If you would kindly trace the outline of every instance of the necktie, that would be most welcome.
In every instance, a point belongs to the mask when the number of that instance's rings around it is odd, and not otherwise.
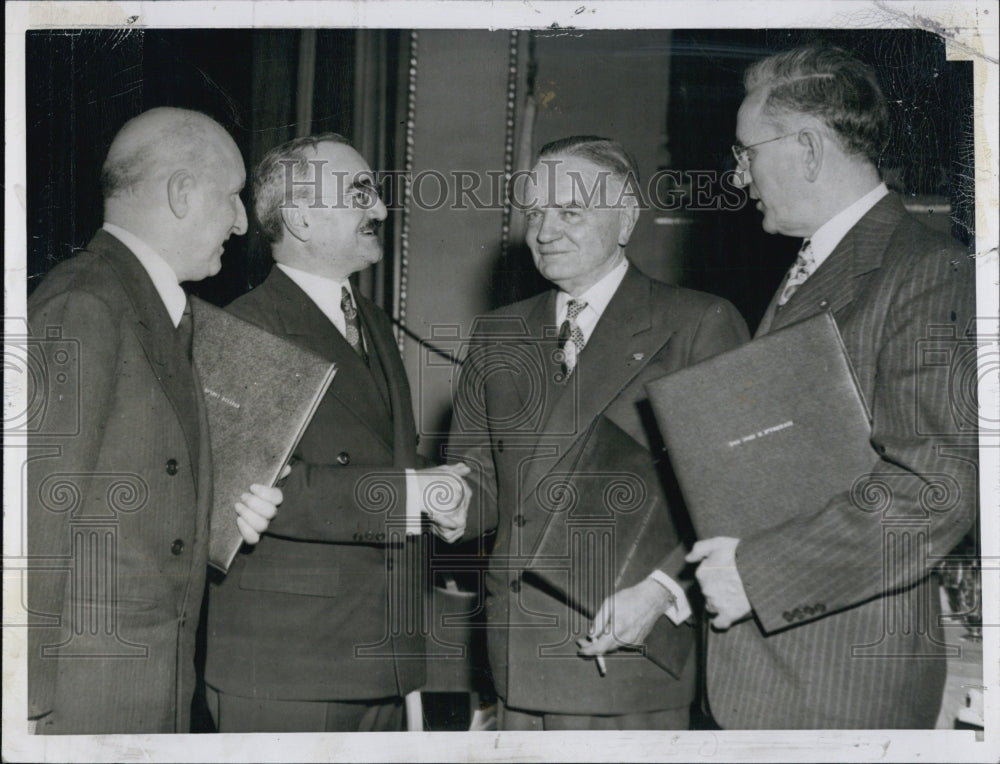
[[[814,269],[815,254],[812,249],[810,240],[805,239],[797,257],[786,278],[785,283],[778,301],[778,306],[783,306],[806,280]]]
[[[368,358],[364,347],[360,324],[355,305],[349,290],[345,285],[342,289],[341,307],[345,320],[345,338],[357,354],[368,364]]]
[[[186,302],[183,314],[175,331],[175,341],[178,348],[183,356],[190,361],[192,357],[193,329],[193,323],[190,302]]]
[[[583,332],[576,323],[576,319],[588,304],[584,301],[570,300],[567,304],[567,316],[560,326],[558,347],[563,353],[563,366],[565,377],[569,377],[575,368],[579,352],[583,349],[585,342]]]

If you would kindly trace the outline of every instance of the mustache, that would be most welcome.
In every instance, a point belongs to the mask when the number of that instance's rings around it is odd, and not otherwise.
[[[372,219],[362,227],[361,232],[364,233],[373,233],[377,234],[382,227],[383,221],[376,219]]]

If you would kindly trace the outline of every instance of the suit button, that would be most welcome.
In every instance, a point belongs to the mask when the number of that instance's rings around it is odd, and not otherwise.
[[[509,583],[509,587],[511,592],[516,593],[520,592],[521,588],[521,583],[519,579],[515,579]]]
[[[782,615],[782,616],[786,621],[790,622],[794,619],[792,615],[789,611],[785,611]]]
[[[183,552],[185,546],[183,540],[179,539],[175,539],[171,545],[170,550],[173,555],[178,556]]]
[[[336,457],[337,461],[340,465],[347,466],[350,462],[350,456],[348,452],[341,452]]]
[[[174,459],[170,458],[166,463],[166,471],[168,475],[173,476],[177,474],[178,470],[178,462]]]
[[[522,527],[526,524],[526,520],[522,514],[516,514],[513,519],[514,524],[518,527]]]
[[[370,531],[366,531],[364,535],[366,540],[370,540],[374,539],[374,533]]]
[[[826,609],[825,604],[819,603],[814,606],[815,612],[818,613],[824,613]]]
[[[829,305],[829,301],[826,299],[824,299],[819,302],[819,307],[823,309],[826,309]]]
[[[497,443],[497,451],[499,452],[503,452],[504,450],[504,445],[503,440],[498,440]]]
[[[380,532],[375,535],[375,540],[379,542],[383,542],[385,539],[385,533],[381,532]]]

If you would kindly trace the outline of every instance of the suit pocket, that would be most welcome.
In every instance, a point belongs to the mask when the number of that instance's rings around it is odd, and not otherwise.
[[[341,590],[340,574],[338,569],[320,565],[310,561],[256,560],[250,558],[240,576],[239,587],[245,590],[264,591],[308,596],[329,597],[337,596]]]
[[[159,603],[155,600],[147,599],[118,597],[112,602],[77,599],[68,600],[69,607],[73,610],[80,609],[92,610],[90,609],[136,612],[144,612],[151,611],[159,607]]]

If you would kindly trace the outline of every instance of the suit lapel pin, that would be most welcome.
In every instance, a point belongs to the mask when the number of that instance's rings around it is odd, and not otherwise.
[[[641,353],[634,353],[631,358],[635,361],[642,361],[644,358],[644,353],[639,352]]]

